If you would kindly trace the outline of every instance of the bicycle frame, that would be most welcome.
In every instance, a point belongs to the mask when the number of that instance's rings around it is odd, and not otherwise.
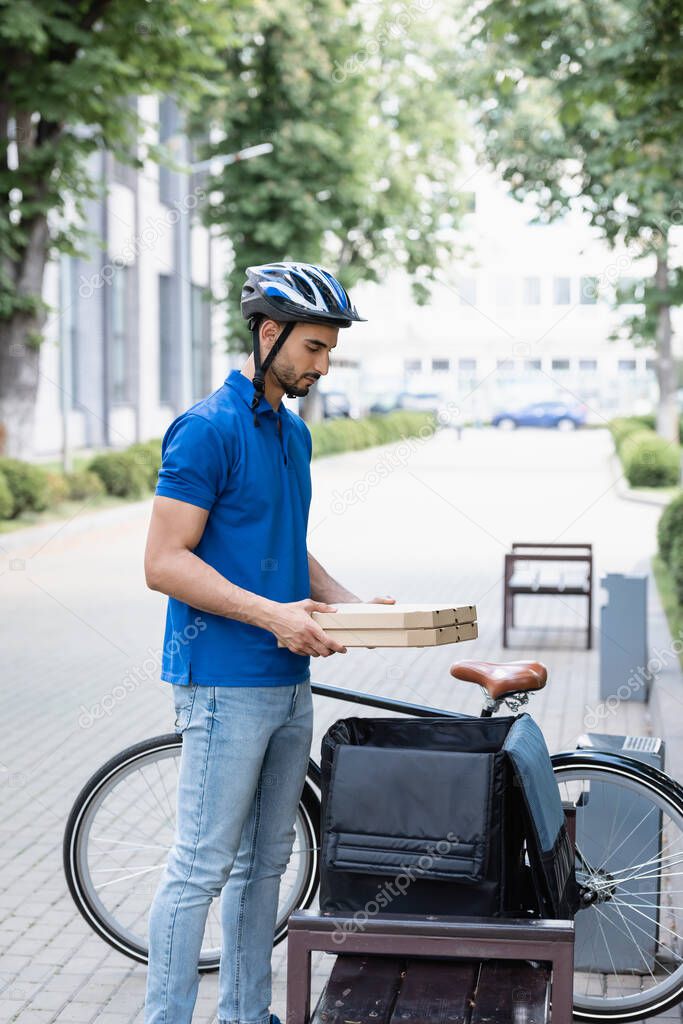
[[[325,684],[311,683],[311,689],[312,693],[344,701],[425,717],[469,717],[460,712],[449,711],[439,708],[402,701],[391,698],[380,697],[362,692],[337,687]]]

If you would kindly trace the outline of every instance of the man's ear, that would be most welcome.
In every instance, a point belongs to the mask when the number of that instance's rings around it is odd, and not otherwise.
[[[272,319],[266,318],[261,322],[260,329],[261,357],[263,362],[266,356],[270,351],[282,330],[283,325]]]

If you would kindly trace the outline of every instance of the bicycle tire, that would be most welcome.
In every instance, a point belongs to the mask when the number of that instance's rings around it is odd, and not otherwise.
[[[683,823],[683,788],[673,779],[657,769],[642,762],[616,753],[577,750],[551,756],[553,767],[562,794],[562,785],[570,782],[573,774],[575,783],[584,776],[612,788],[611,799],[602,802],[608,806],[617,798],[616,787],[626,785],[636,799],[648,800],[662,813],[668,813],[672,821]],[[608,1024],[617,1020],[626,1024],[663,1013],[683,1000],[683,959],[673,974],[660,984],[656,984],[645,992],[630,994],[620,997],[581,996],[574,992],[574,1018],[590,1024]],[[653,873],[647,861],[637,865],[643,878],[651,878],[650,891],[660,893],[662,866],[666,858],[660,856],[652,861],[658,874]],[[604,864],[599,867],[603,877],[609,877],[614,888],[611,899],[621,886],[638,879],[636,874],[610,875]],[[578,910],[576,918],[577,930],[584,923],[587,910]],[[635,912],[640,914],[651,905],[654,910],[664,905],[644,903]],[[657,909],[654,920],[655,936],[658,932],[661,909]],[[639,906],[621,901],[621,906],[627,911]],[[633,971],[635,977],[646,974],[640,969]],[[630,931],[627,919],[622,912],[627,932]],[[668,866],[677,867],[680,861],[676,860]],[[639,936],[633,936],[635,942],[643,943]],[[575,981],[581,973],[575,967]],[[680,858],[683,865],[683,850]]]
[[[106,798],[107,786],[111,791],[132,767],[145,768],[145,761],[161,754],[178,755],[182,746],[182,735],[170,733],[134,744],[111,758],[89,778],[77,795],[68,817],[63,837],[63,864],[67,885],[78,910],[94,931],[109,945],[135,961],[147,964],[148,950],[146,943],[134,940],[125,928],[103,912],[103,907],[95,897],[87,875],[89,862],[87,846],[90,832],[88,815],[94,808],[94,801]],[[307,778],[304,785],[296,822],[304,834],[307,857],[302,880],[296,899],[296,909],[304,909],[310,906],[317,890],[319,876],[318,863],[318,852],[320,848],[320,803]],[[219,968],[219,955],[201,957],[198,970],[205,974]],[[274,945],[282,941],[287,933],[287,916],[277,924]]]
[[[173,733],[134,745],[112,758],[89,779],[80,792],[69,815],[64,838],[64,865],[69,889],[80,912],[97,933],[113,947],[139,962],[147,963],[147,951],[144,945],[131,943],[111,921],[104,919],[98,908],[88,897],[88,889],[80,875],[79,866],[83,861],[83,852],[78,850],[83,838],[82,826],[87,809],[105,784],[130,763],[163,747],[180,748],[183,739]],[[631,758],[599,751],[571,751],[555,755],[551,759],[559,784],[583,772],[590,773],[605,785],[625,780],[645,798],[657,797],[670,815],[683,821],[683,789],[667,775]],[[665,1011],[683,999],[683,966],[679,982],[655,986],[639,1000],[587,1000],[574,996],[574,1017],[588,1024],[608,1024],[615,1021],[634,1022]],[[320,769],[311,759],[298,814],[306,829],[308,858],[305,873],[305,883],[290,910],[307,908],[313,903],[319,883],[320,801],[317,791],[320,784]],[[218,959],[200,961],[200,972],[217,970]],[[273,944],[281,942],[287,932],[286,917],[280,923]]]

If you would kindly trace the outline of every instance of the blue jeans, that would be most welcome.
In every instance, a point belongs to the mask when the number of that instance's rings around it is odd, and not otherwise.
[[[312,738],[313,716],[310,680],[296,685],[232,687],[197,685],[173,685],[177,731],[184,734],[178,785],[176,837],[149,916],[149,959],[144,1024],[190,1024],[198,990],[198,963],[210,902],[221,893],[222,951],[219,978],[218,1024],[269,1024],[271,989],[271,960],[281,877],[287,865],[295,838],[294,823],[306,773]]]

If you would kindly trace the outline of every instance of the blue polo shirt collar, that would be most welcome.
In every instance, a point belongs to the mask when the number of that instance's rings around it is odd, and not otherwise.
[[[256,407],[257,414],[264,415],[269,415],[280,421],[280,427],[284,452],[288,453],[289,442],[291,430],[289,412],[282,402],[276,412],[264,396],[261,396]],[[251,412],[251,404],[254,393],[253,382],[238,370],[233,368],[224,383],[241,397]]]
[[[251,410],[251,404],[254,394],[254,389],[253,382],[248,378],[239,370],[233,369],[225,380],[225,384],[229,387],[235,390]],[[256,408],[256,412],[277,415],[275,411],[265,397],[262,395]]]

